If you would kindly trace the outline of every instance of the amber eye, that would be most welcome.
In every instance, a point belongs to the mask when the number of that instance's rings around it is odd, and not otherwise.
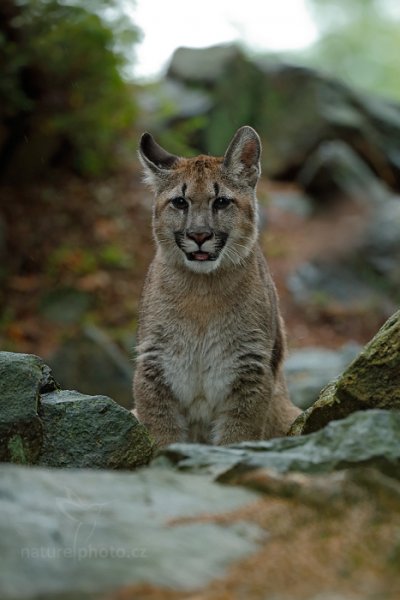
[[[185,198],[181,197],[176,197],[178,198],[175,198],[170,201],[173,206],[177,209],[182,210],[186,210],[188,207],[188,203]]]
[[[221,210],[227,208],[232,202],[232,200],[228,198],[224,197],[219,197],[214,201],[213,206],[213,208],[217,210]]]

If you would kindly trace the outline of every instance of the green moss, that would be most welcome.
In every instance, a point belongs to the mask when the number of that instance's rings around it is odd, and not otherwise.
[[[25,453],[25,450],[23,440],[20,435],[17,434],[13,436],[8,440],[8,448],[10,455],[11,462],[21,464],[28,464],[29,462]]]

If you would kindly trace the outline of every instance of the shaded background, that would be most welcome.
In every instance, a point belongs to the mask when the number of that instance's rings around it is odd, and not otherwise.
[[[153,251],[151,232],[151,194],[143,187],[136,152],[139,135],[147,128],[172,152],[190,156],[203,151],[222,155],[236,128],[246,123],[256,128],[263,139],[263,178],[259,185],[261,241],[279,290],[288,332],[289,358],[287,367],[294,399],[303,407],[312,402],[322,386],[344,367],[398,305],[400,296],[400,89],[398,58],[400,51],[400,9],[397,2],[379,0],[280,2],[277,8],[249,0],[243,13],[235,3],[196,7],[169,2],[167,12],[157,12],[156,2],[29,0],[1,0],[0,13],[0,349],[40,354],[52,365],[61,384],[87,393],[106,393],[129,406],[139,295]]]

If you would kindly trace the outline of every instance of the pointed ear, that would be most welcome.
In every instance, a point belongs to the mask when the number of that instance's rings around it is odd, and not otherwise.
[[[153,188],[157,188],[162,182],[179,159],[177,156],[169,153],[160,146],[154,139],[151,134],[146,132],[141,137],[139,148],[139,157],[144,169],[146,182]]]
[[[252,187],[255,186],[260,175],[261,170],[260,166],[261,144],[260,138],[254,129],[249,126],[245,126],[238,129],[229,146],[224,156],[223,168],[229,176]]]

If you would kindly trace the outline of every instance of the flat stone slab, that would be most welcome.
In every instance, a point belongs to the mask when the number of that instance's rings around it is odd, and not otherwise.
[[[260,468],[269,468],[282,473],[297,471],[308,473],[326,473],[342,468],[370,465],[376,465],[389,472],[400,472],[400,411],[378,410],[368,410],[354,413],[342,420],[332,422],[323,429],[312,434],[295,437],[279,438],[263,442],[247,442],[227,447],[219,447],[196,444],[173,444],[162,451],[160,456],[155,459],[156,464],[171,464],[179,469],[197,473],[209,473],[223,481],[228,481],[232,473]]]
[[[133,473],[81,470],[74,471],[0,464],[0,555],[2,559],[0,574],[0,600],[54,600],[99,598],[117,588],[142,583],[186,589],[204,586],[212,579],[222,576],[227,566],[255,551],[264,534],[253,524],[242,522],[225,525],[213,523],[180,522],[172,520],[238,509],[256,500],[259,496],[251,490],[223,486],[199,475],[183,475],[169,470],[153,468]]]

